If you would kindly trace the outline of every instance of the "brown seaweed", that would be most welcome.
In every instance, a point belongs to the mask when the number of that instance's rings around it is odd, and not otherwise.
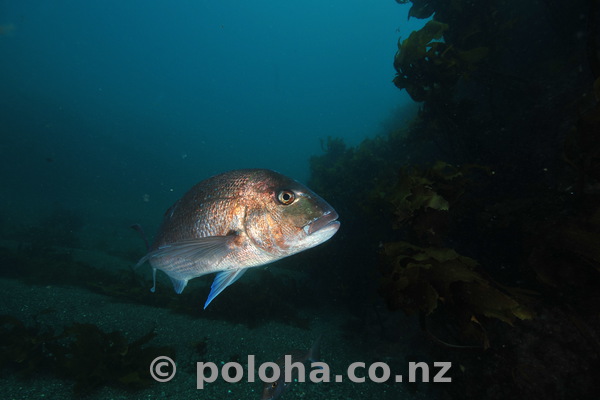
[[[29,378],[42,374],[52,373],[59,377],[75,381],[74,393],[79,394],[90,392],[102,386],[115,386],[131,390],[141,389],[150,386],[154,381],[150,376],[148,367],[153,359],[159,356],[175,357],[174,350],[170,347],[146,346],[155,336],[153,330],[130,343],[120,331],[105,333],[97,325],[76,323],[65,327],[61,334],[57,334],[49,327],[27,326],[17,318],[4,314],[0,318],[0,369],[4,371],[12,371]]]

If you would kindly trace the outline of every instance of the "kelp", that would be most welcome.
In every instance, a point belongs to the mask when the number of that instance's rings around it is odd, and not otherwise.
[[[399,169],[395,180],[392,184],[382,182],[370,193],[371,207],[375,209],[385,208],[393,215],[392,222],[392,228],[408,230],[411,237],[418,244],[427,245],[442,244],[445,237],[451,215],[450,211],[455,212],[458,203],[469,185],[482,174],[489,175],[491,170],[487,167],[476,165],[469,165],[455,166],[439,160],[429,167],[419,166],[404,166]]]
[[[424,27],[411,33],[407,39],[398,42],[398,50],[394,58],[394,67],[397,72],[393,82],[400,89],[405,89],[414,101],[419,102],[423,101],[446,102],[450,100],[452,90],[461,77],[465,77],[478,68],[478,64],[485,60],[490,52],[490,47],[479,40],[470,40],[481,35],[481,28],[475,23],[471,26],[454,29],[460,35],[445,36],[450,28],[449,22],[433,19],[426,23]],[[413,4],[409,15],[421,18],[427,18],[433,11],[433,4],[427,1]]]
[[[460,255],[455,249],[444,247],[448,226],[455,223],[454,218],[462,218],[463,209],[455,207],[470,188],[475,178],[488,177],[492,173],[487,167],[472,165],[454,166],[439,160],[434,165],[428,168],[407,167],[399,169],[397,183],[378,199],[389,202],[394,218],[391,223],[394,229],[402,229],[408,233],[407,238],[413,242],[400,241],[384,243],[380,251],[379,269],[382,274],[379,292],[385,299],[390,310],[401,310],[408,314],[420,313],[426,316],[438,311],[442,313],[452,313],[466,336],[475,337],[485,346],[489,345],[485,327],[485,319],[496,319],[511,325],[517,320],[530,319],[534,314],[522,301],[513,289],[499,285],[489,277],[484,277],[484,270],[474,259]]]
[[[476,261],[468,257],[461,256],[454,249],[434,247],[419,247],[406,242],[384,243],[381,255],[380,269],[382,276],[379,292],[385,299],[390,310],[402,310],[408,315],[418,313],[429,315],[442,306],[464,319],[458,322],[463,326],[475,324],[481,326],[481,321],[484,317],[497,319],[511,325],[517,320],[531,319],[534,313],[526,306],[518,301],[508,288],[500,289],[490,280],[483,277]],[[481,343],[487,343],[486,332],[482,330]]]
[[[597,46],[585,45],[598,37],[598,14],[585,11],[598,1],[554,2],[528,2],[440,0],[412,0],[411,17],[433,17],[426,29],[400,41],[395,55],[396,83],[422,102],[419,114],[402,141],[383,136],[370,155],[355,157],[362,145],[314,158],[310,179],[320,183],[319,192],[331,189],[347,233],[341,242],[332,241],[328,247],[345,257],[339,274],[351,289],[344,302],[367,327],[374,319],[372,309],[358,304],[370,301],[369,292],[357,290],[376,264],[380,273],[379,293],[391,309],[418,315],[427,330],[453,344],[490,346],[486,352],[450,351],[448,347],[429,347],[434,357],[454,360],[453,384],[445,389],[451,398],[545,398],[588,397],[598,392],[598,384],[586,371],[598,369],[598,316],[600,276],[598,258],[600,186],[598,182],[598,103],[600,96],[598,74],[588,71],[588,54],[598,55]],[[441,169],[447,177],[433,175],[432,162],[443,159],[450,168]],[[468,164],[485,165],[484,169],[471,169],[453,177],[453,172]],[[389,328],[388,337],[406,338],[405,332]],[[379,262],[373,261],[375,252],[379,252]],[[543,38],[534,44],[531,37]]]
[[[397,155],[396,149],[401,139],[395,134],[391,133],[388,135],[365,139],[361,144],[355,147],[349,147],[339,138],[328,137],[322,143],[322,147],[326,152],[322,155],[310,157],[310,167],[311,175],[309,183],[310,187],[336,206],[338,213],[347,215],[347,218],[352,218],[359,212],[365,212],[370,207],[368,198],[364,194],[374,190],[379,191],[378,187],[385,187],[395,175],[395,172],[401,161],[392,161]],[[378,213],[372,213],[375,218]]]
[[[409,94],[414,101],[424,101],[431,95],[430,93],[438,87],[442,79],[441,74],[437,66],[446,47],[445,43],[439,41],[442,37],[444,31],[448,29],[448,25],[435,21],[429,21],[421,30],[412,32],[408,38],[398,44],[398,51],[394,59],[394,64],[397,74],[393,82],[400,89],[406,89]]]
[[[428,18],[432,16],[436,9],[437,0],[396,0],[397,3],[404,4],[411,2],[413,3],[409,11],[409,18],[412,17],[423,19]]]
[[[46,370],[53,364],[50,356],[56,336],[52,330],[43,330],[38,327],[27,327],[23,322],[16,318],[9,315],[0,315],[0,371],[10,367],[24,376],[29,376],[36,372]]]
[[[175,357],[174,348],[165,346],[146,346],[156,336],[152,330],[136,340],[129,342],[122,332],[116,331],[105,333],[97,325],[75,323],[64,328],[62,333],[57,334],[49,327],[42,327],[38,324],[27,327],[21,320],[9,315],[0,315],[0,368],[3,372],[12,371],[25,378],[32,378],[41,374],[53,374],[60,378],[66,378],[75,382],[73,389],[74,393],[79,395],[93,391],[102,386],[115,386],[130,390],[136,390],[150,386],[154,382],[148,371],[148,367],[153,359],[159,356]]]
[[[486,169],[485,168],[471,165],[456,167],[438,160],[431,168],[420,168],[415,166],[400,168],[397,182],[392,188],[386,198],[392,205],[396,217],[395,226],[399,226],[408,219],[415,216],[417,212],[429,210],[448,211],[451,203],[455,202],[464,192],[469,181],[468,176],[470,170],[474,168]]]
[[[130,389],[138,389],[150,386],[155,381],[149,376],[148,367],[157,356],[175,357],[174,348],[163,346],[158,348],[145,345],[157,335],[151,331],[130,343],[120,331],[114,331],[109,333],[103,332],[97,325],[75,323],[66,328],[61,336],[68,340],[68,344],[63,347],[64,351],[59,353],[55,352],[57,359],[57,367],[61,374],[75,380],[74,392],[86,392],[105,385],[113,385],[120,386]]]

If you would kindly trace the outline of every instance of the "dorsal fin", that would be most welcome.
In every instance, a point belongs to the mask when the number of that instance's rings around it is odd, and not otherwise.
[[[150,251],[150,246],[144,231],[140,224],[136,224],[138,223],[131,225],[130,228],[138,232],[144,241],[146,246],[147,251]]]

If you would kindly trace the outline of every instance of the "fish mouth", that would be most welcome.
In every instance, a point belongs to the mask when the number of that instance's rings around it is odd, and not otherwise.
[[[329,211],[320,217],[315,219],[308,224],[303,227],[304,230],[307,235],[310,235],[325,228],[334,228],[337,230],[341,222],[337,221],[338,216],[337,212],[333,211]]]

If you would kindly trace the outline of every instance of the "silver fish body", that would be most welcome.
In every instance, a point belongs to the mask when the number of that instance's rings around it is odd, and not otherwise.
[[[177,293],[181,293],[190,279],[214,272],[219,273],[212,284],[210,293],[204,308],[223,290],[237,280],[247,269],[272,262],[315,246],[331,238],[339,228],[338,215],[328,203],[305,186],[274,171],[262,169],[247,169],[230,171],[207,179],[195,185],[165,213],[162,224],[148,254],[139,261],[138,266],[148,261],[153,268],[153,273],[160,269],[169,276]]]

